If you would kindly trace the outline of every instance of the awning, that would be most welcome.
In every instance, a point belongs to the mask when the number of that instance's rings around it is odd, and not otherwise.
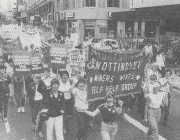
[[[160,19],[159,14],[157,11],[152,11],[154,10],[148,11],[137,10],[135,11],[130,11],[120,12],[116,12],[112,13],[112,18],[116,20],[122,21],[133,20],[150,20],[148,19],[154,20],[158,20]]]
[[[180,5],[170,5],[172,6],[167,6],[151,7],[145,8],[135,9],[135,11],[131,11],[117,12],[112,13],[112,18],[115,20],[123,21],[130,20],[157,20],[159,21],[161,19],[167,19],[172,18],[176,19],[179,18],[180,12]]]

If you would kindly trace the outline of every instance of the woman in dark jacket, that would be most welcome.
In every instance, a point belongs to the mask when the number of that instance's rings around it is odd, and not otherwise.
[[[48,95],[45,101],[45,105],[48,113],[49,118],[46,123],[47,127],[47,140],[53,140],[54,136],[54,127],[55,129],[56,139],[59,140],[64,140],[63,131],[63,117],[65,105],[65,101],[63,92],[58,91],[60,83],[59,84],[59,80],[55,79],[54,78],[51,82],[51,88],[52,89],[48,90]]]
[[[41,76],[39,75],[34,75],[33,78],[33,83],[29,84],[28,88],[27,89],[27,94],[28,92],[27,97],[29,98],[29,102],[31,109],[32,117],[32,121],[34,125],[35,128],[36,126],[37,115],[44,107],[43,108],[44,102],[44,100],[47,95],[47,92],[46,87],[44,83],[41,79]],[[39,135],[42,139],[43,136],[42,131],[42,122],[39,122],[39,123],[38,129]]]

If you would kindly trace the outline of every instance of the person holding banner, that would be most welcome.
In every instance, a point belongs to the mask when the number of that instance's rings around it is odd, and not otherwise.
[[[106,94],[105,98],[106,102],[98,107],[94,112],[89,111],[85,109],[81,111],[83,112],[92,117],[93,117],[100,113],[102,116],[102,120],[103,120],[101,124],[101,135],[103,140],[114,140],[118,127],[117,123],[117,119],[118,115],[120,115],[122,111],[123,101],[119,100],[118,99],[118,103],[116,102],[115,101],[115,97],[113,92],[109,89]]]
[[[147,134],[145,136],[146,138],[150,137],[154,140],[159,140],[158,127],[158,123],[160,120],[161,114],[161,110],[160,106],[162,105],[164,97],[165,97],[165,92],[161,91],[160,89],[161,83],[158,81],[153,81],[151,90],[152,89],[146,97],[146,103],[147,109],[145,111],[145,122],[148,122],[149,126],[149,128]],[[151,76],[155,78],[155,75]]]
[[[28,92],[27,97],[29,98],[29,102],[31,109],[32,117],[32,121],[34,125],[34,129],[36,125],[37,114],[39,113],[39,111],[43,109],[44,101],[47,95],[47,92],[46,87],[44,83],[41,79],[41,75],[39,74],[35,74],[37,75],[33,75],[33,83],[30,84],[27,89],[27,94]],[[42,122],[39,122],[39,126],[38,129],[39,135],[42,139],[43,136],[42,131]]]
[[[12,79],[10,77],[6,72],[6,66],[2,65],[0,65],[0,116],[3,116],[4,123],[5,122],[9,121],[7,119],[8,106],[8,102],[10,91],[10,84],[12,83]]]
[[[67,126],[70,118],[72,118],[73,114],[74,106],[74,100],[73,96],[72,96],[70,91],[71,87],[72,87],[70,82],[69,79],[69,75],[68,71],[64,70],[62,71],[60,71],[60,78],[61,76],[60,82],[59,91],[63,92],[65,100],[66,107],[65,109],[65,113],[64,128],[64,133],[67,134],[68,132]]]
[[[87,92],[85,86],[86,82],[85,79],[81,78],[79,78],[78,82],[76,84],[74,89],[72,89],[72,93],[74,97],[75,103],[75,110],[78,126],[79,127],[77,132],[76,139],[77,140],[87,140],[88,132],[88,127],[90,119],[90,117],[86,114],[83,112],[81,111],[83,110],[87,110],[88,108],[87,96]]]
[[[13,79],[14,83],[14,89],[16,101],[18,109],[17,113],[18,112],[25,112],[25,107],[24,109],[25,103],[25,95],[26,93],[24,84],[23,77],[17,77],[15,75]]]

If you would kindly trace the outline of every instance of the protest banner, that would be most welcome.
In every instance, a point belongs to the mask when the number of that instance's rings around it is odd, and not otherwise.
[[[51,68],[62,69],[66,69],[67,57],[68,46],[63,44],[61,44],[53,43],[52,45],[51,43],[50,58],[50,64]]]
[[[36,74],[43,73],[44,72],[43,68],[43,64],[42,63],[40,54],[34,53],[36,54],[32,54],[31,57],[32,70],[32,74]]]
[[[3,49],[0,45],[0,65],[4,65],[4,60],[3,53]]]
[[[15,52],[13,53],[14,69],[14,75],[19,76],[25,76],[33,74],[31,72],[31,66],[32,68],[31,63],[31,54],[27,52]]]
[[[118,51],[108,51],[96,50],[96,51],[93,56],[91,56],[89,61],[86,62],[87,84],[88,96],[88,100],[91,101],[104,98],[106,94],[106,90],[111,89],[116,95],[117,96],[125,96],[131,94],[135,94],[140,93],[141,89],[141,84],[144,73],[144,69],[146,61],[144,54],[140,51]]]

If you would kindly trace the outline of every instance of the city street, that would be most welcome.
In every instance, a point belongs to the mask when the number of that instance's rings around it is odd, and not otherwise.
[[[6,133],[3,121],[1,119],[0,128],[1,130],[0,135],[0,139],[3,140],[33,140],[31,116],[29,108],[27,106],[26,109],[26,113],[22,114],[16,112],[16,108],[10,103],[8,115],[9,117],[9,121],[11,128],[11,133],[9,134]],[[172,104],[170,114],[169,126],[165,127],[160,124],[159,127],[159,132],[161,136],[168,140],[179,140],[180,138],[180,123],[179,119],[180,113],[180,106],[178,105],[180,101],[180,90],[175,89],[172,94]],[[145,133],[138,128],[132,125],[132,124],[125,120],[126,121],[119,120],[119,127],[116,139],[114,140],[144,140],[144,135]],[[100,124],[100,120],[98,116],[94,121],[95,126],[95,130],[89,130],[89,140],[101,140],[100,132],[99,128]],[[75,136],[77,129],[77,125],[75,122],[75,118],[73,118],[69,124],[70,132],[65,138],[65,140],[75,140]],[[141,122],[138,115],[135,113],[137,109],[135,109],[130,112],[125,112],[128,114],[132,117],[136,119],[137,121]],[[27,102],[26,106],[29,104]],[[46,139],[45,137],[44,140]]]

